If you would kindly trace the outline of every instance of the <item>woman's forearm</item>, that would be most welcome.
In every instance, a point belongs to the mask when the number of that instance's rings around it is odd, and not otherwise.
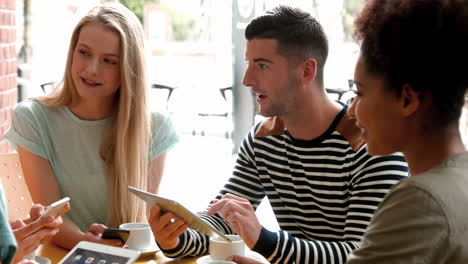
[[[64,216],[63,217],[63,223],[61,227],[59,232],[52,240],[55,244],[59,246],[67,249],[71,249],[78,243],[83,240],[84,240],[84,234],[71,220]]]

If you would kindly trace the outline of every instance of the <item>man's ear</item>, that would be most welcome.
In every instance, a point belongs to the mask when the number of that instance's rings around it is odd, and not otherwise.
[[[304,81],[304,83],[308,83],[316,78],[317,70],[317,62],[315,59],[309,58],[302,63],[302,76],[301,76]]]
[[[403,86],[401,94],[401,109],[403,116],[407,117],[410,116],[416,112],[420,107],[422,103],[421,100],[421,93],[414,90],[412,86],[411,85],[406,83]]]

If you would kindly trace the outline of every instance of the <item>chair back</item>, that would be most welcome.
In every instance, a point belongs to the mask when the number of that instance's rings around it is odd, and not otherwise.
[[[0,153],[0,175],[1,181],[7,202],[9,220],[23,220],[29,218],[29,213],[33,203],[30,193],[23,175],[18,153]]]
[[[40,86],[44,94],[48,94],[54,89],[55,83],[56,82],[48,82],[40,84]]]

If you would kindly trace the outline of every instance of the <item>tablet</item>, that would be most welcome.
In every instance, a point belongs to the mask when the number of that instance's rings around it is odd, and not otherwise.
[[[58,264],[131,264],[139,257],[140,253],[139,251],[117,247],[94,243],[85,241],[80,241]]]
[[[143,191],[133,187],[128,186],[128,190],[143,200],[150,205],[153,206],[157,204],[160,206],[161,210],[168,212],[172,212],[182,219],[193,229],[209,236],[213,235],[217,235],[226,240],[227,241],[231,240],[213,227],[208,223],[177,202],[166,198],[161,197],[151,193]]]

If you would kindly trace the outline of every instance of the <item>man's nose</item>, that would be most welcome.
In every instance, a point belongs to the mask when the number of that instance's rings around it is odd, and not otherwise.
[[[247,87],[252,87],[254,84],[252,73],[252,69],[251,71],[250,67],[247,67],[246,71],[243,78],[242,84]]]

